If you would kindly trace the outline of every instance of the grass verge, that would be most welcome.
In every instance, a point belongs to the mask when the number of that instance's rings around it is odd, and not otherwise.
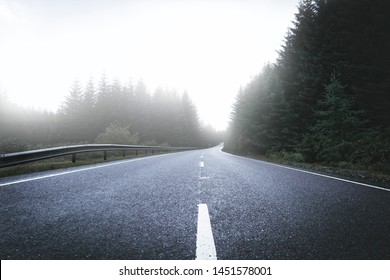
[[[346,168],[335,166],[330,166],[318,164],[292,161],[280,158],[272,157],[272,158],[260,155],[243,153],[238,153],[227,149],[223,149],[223,151],[229,153],[240,156],[264,161],[272,163],[284,165],[318,173],[326,175],[333,176],[345,179],[359,182],[374,185],[381,187],[390,189],[390,174],[383,172],[375,170],[365,170],[360,167]]]

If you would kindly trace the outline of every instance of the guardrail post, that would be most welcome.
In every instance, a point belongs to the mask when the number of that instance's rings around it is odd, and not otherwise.
[[[124,159],[125,155],[125,150],[123,150],[122,156]]]
[[[75,163],[76,161],[76,154],[72,154],[72,163]]]
[[[145,155],[147,155],[147,150],[145,148]]]
[[[138,150],[135,150],[135,155],[138,156]]]
[[[107,160],[107,151],[105,149],[104,154],[104,160]]]

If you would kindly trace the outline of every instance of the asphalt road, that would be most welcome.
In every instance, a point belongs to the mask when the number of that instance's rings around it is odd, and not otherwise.
[[[249,159],[234,156],[221,152],[221,146],[209,149],[190,151],[97,165],[73,168],[0,179],[0,259],[196,259],[198,204],[207,204],[217,259],[390,259],[390,191],[383,190],[320,176]]]

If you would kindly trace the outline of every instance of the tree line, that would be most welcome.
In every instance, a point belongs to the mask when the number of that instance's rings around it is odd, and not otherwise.
[[[258,75],[245,87],[241,89],[236,99],[232,112],[229,137],[226,142],[226,147],[237,152],[262,154],[296,161],[315,162],[340,165],[357,165],[390,171],[390,99],[388,95],[390,91],[390,29],[390,4],[384,0],[304,0],[299,3],[293,27],[288,30],[284,44],[275,63],[266,65]]]
[[[110,82],[104,74],[96,86],[91,78],[84,87],[78,79],[71,85],[69,93],[57,112],[53,113],[31,109],[22,108],[9,101],[4,93],[0,94],[0,152],[4,153],[36,148],[52,146],[88,143],[161,145],[195,147],[211,146],[217,144],[221,141],[221,135],[210,126],[201,125],[196,109],[187,92],[180,93],[173,89],[158,88],[151,94],[145,83],[141,80],[134,85],[130,83],[123,85],[118,79]]]

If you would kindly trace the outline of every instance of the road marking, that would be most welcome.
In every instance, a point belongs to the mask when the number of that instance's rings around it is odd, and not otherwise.
[[[199,164],[200,168],[200,176],[199,174],[200,179],[207,178],[203,176],[203,169],[205,166],[203,159],[203,152],[202,155],[201,155]]]
[[[75,170],[68,171],[52,174],[41,176],[23,179],[4,183],[0,183],[0,187],[21,183],[38,180],[43,179],[60,176],[79,172],[85,171],[102,168],[111,166],[116,165],[123,164],[135,161],[144,160],[146,159],[159,157],[172,155],[174,154],[161,154],[163,155],[148,156],[148,157],[133,159],[125,160],[123,161],[104,164],[102,164],[95,166],[83,168]]]
[[[229,155],[235,157],[239,158],[253,161],[275,166],[284,168],[309,174],[323,177],[341,181],[345,182],[359,185],[376,189],[390,192],[390,189],[384,188],[377,186],[359,182],[354,181],[340,178],[322,174],[304,170],[286,166],[281,165],[264,161],[239,156],[224,152],[221,149],[221,152]]]
[[[198,223],[197,230],[196,253],[196,260],[217,260],[217,256],[212,231],[209,214],[207,204],[198,204]]]

